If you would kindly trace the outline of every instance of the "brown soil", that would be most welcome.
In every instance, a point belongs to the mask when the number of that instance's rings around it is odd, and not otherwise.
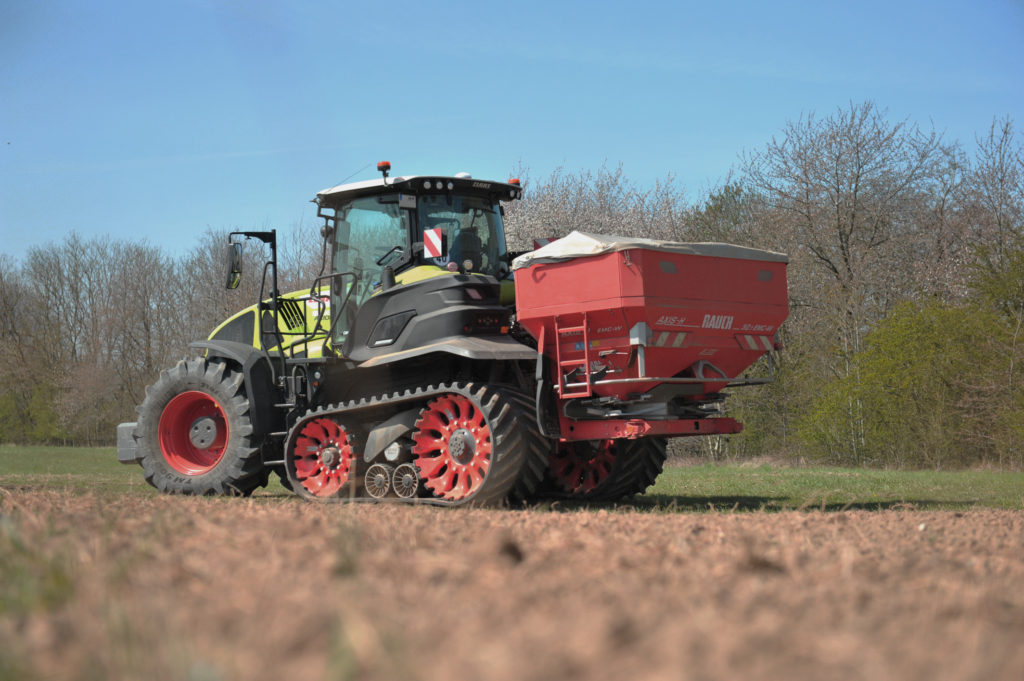
[[[67,574],[74,590],[53,602],[0,610],[0,678],[109,679],[464,679],[468,680],[597,679],[1020,679],[1024,673],[1024,513],[1010,511],[654,514],[625,511],[457,510],[389,505],[316,506],[289,499],[262,500],[161,498],[112,502],[57,492],[0,492],[0,535],[8,552],[18,536],[27,547],[7,556],[7,574],[21,574],[25,590],[42,584],[45,565]]]

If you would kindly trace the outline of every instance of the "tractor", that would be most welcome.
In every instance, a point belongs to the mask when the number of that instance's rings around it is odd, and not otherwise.
[[[663,469],[667,437],[736,433],[743,426],[720,412],[726,388],[769,381],[741,374],[776,346],[775,335],[788,313],[784,254],[724,244],[689,244],[573,233],[527,253],[510,253],[506,247],[503,203],[523,197],[520,181],[482,181],[467,175],[390,177],[390,164],[383,162],[378,179],[334,186],[315,195],[323,240],[322,268],[308,290],[282,294],[278,289],[276,232],[234,232],[226,248],[226,287],[239,285],[242,241],[255,238],[270,246],[258,301],[217,326],[208,339],[190,344],[196,355],[162,372],[137,409],[137,421],[118,426],[118,460],[143,467],[145,480],[164,493],[249,495],[276,474],[285,487],[308,500],[385,500],[452,505],[493,505],[548,497],[611,501],[644,492]]]

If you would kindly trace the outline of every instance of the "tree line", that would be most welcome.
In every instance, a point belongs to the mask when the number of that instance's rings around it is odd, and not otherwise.
[[[809,114],[792,121],[764,146],[743,153],[727,178],[692,203],[671,175],[649,187],[628,180],[621,167],[573,172],[560,170],[537,180],[521,167],[525,199],[505,205],[510,250],[528,249],[536,237],[562,236],[573,230],[685,241],[724,241],[788,253],[791,315],[779,335],[785,347],[759,369],[777,377],[770,386],[735,390],[726,407],[748,425],[740,436],[678,440],[679,446],[712,458],[739,458],[762,454],[842,465],[919,467],[1024,466],[1024,149],[1010,119],[997,119],[967,147],[908,121],[893,121],[871,101],[842,107],[824,117]],[[186,352],[189,341],[204,337],[224,318],[257,299],[263,253],[251,246],[241,293],[224,291],[220,246],[227,235],[212,231],[188,254],[174,259],[145,244],[71,236],[61,244],[31,249],[21,261],[0,257],[0,442],[110,443],[117,422],[130,420],[147,384]],[[281,260],[282,290],[307,286],[320,266],[318,230],[308,225],[284,235]]]
[[[221,321],[258,300],[267,248],[248,244],[244,251],[244,275],[238,291],[225,290],[226,263],[222,260],[228,231],[208,230],[193,249],[177,258],[145,243],[97,238],[86,239],[72,232],[62,243],[31,248],[21,262],[0,254],[0,442],[80,444],[111,444],[117,423],[134,419],[134,407],[144,399],[144,387],[154,382],[161,371],[189,354],[188,343],[206,338]],[[286,233],[279,256],[282,291],[308,287],[319,268],[320,243],[315,228],[301,226]]]

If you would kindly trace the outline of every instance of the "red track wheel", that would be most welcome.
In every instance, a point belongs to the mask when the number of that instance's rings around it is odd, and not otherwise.
[[[179,394],[170,400],[160,415],[158,427],[158,438],[160,449],[168,465],[180,473],[192,476],[207,473],[219,463],[224,454],[228,437],[228,429],[223,408],[214,398],[204,392],[190,390]]]
[[[485,414],[474,401],[463,395],[452,393],[434,399],[423,409],[417,422],[412,453],[424,484],[436,497],[454,501],[466,499],[480,490],[491,467],[492,445],[491,429]]]
[[[615,444],[613,440],[597,440],[599,441],[561,442],[552,450],[549,459],[549,477],[563,491],[573,495],[586,495],[592,492],[608,479],[612,472],[616,456]]]
[[[353,462],[353,453],[347,431],[332,418],[322,417],[313,419],[301,425],[294,442],[286,466],[298,484],[295,488],[301,488],[309,497],[324,498],[335,496],[349,480]]]

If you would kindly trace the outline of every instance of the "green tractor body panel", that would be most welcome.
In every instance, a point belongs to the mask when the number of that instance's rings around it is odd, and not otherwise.
[[[287,357],[322,357],[330,323],[330,297],[324,293],[311,296],[309,289],[282,294],[279,299],[276,325],[269,300],[245,308],[234,314],[213,330],[207,340],[226,341],[244,343],[257,349],[276,353],[281,352]]]

